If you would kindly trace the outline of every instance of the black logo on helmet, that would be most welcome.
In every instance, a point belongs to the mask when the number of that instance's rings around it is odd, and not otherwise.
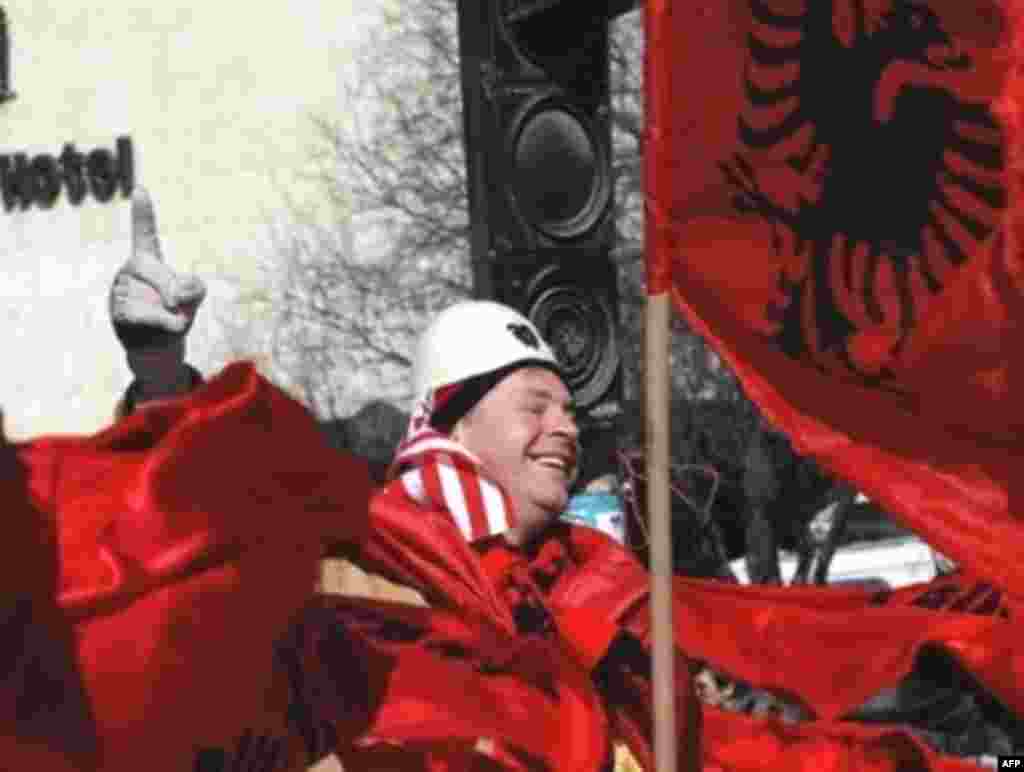
[[[531,348],[540,350],[540,342],[537,336],[531,328],[524,324],[509,323],[506,328],[520,341],[525,345]]]

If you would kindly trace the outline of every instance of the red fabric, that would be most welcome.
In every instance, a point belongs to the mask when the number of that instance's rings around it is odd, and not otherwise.
[[[709,581],[678,579],[674,612],[681,679],[676,689],[679,700],[681,769],[690,768],[687,754],[702,746],[705,768],[727,770],[837,767],[864,772],[911,767],[936,770],[967,769],[966,763],[936,753],[902,730],[843,723],[838,718],[881,690],[893,686],[912,669],[916,654],[926,643],[942,646],[1015,710],[1024,707],[1022,660],[1009,621],[1000,617],[934,611],[907,605],[925,589],[886,597],[861,589],[744,587]],[[557,524],[535,551],[525,555],[496,539],[468,551],[449,519],[415,508],[394,486],[375,497],[371,512],[375,531],[363,546],[363,564],[413,584],[441,608],[456,610],[461,620],[476,618],[481,630],[494,628],[509,636],[514,609],[539,601],[547,609],[567,651],[577,659],[594,632],[590,622],[601,617],[648,644],[648,576],[635,558],[618,544],[592,529]],[[811,709],[820,720],[798,727],[711,710],[702,731],[696,731],[701,713],[692,703],[692,685],[685,678],[689,658],[707,660],[730,675],[791,696]],[[614,683],[602,685],[602,697],[614,736],[627,743],[640,762],[650,768],[650,693],[648,678],[621,672]],[[423,756],[405,750],[411,769],[430,768]],[[494,604],[506,610],[495,615]]]
[[[431,605],[457,612],[465,619],[480,619],[509,633],[517,630],[510,611],[489,582],[476,554],[446,513],[425,510],[409,500],[398,481],[394,481],[372,496],[366,533],[355,541],[357,548],[350,556],[364,567],[419,590]]]
[[[370,531],[351,557],[365,567],[417,588],[439,612],[452,613],[475,632],[481,644],[494,636],[510,642],[524,636],[529,640],[538,637],[555,647],[567,677],[573,673],[587,674],[585,667],[604,654],[610,636],[619,631],[604,606],[588,610],[569,605],[547,604],[542,587],[557,577],[546,558],[532,557],[506,546],[500,538],[468,545],[450,519],[442,513],[426,511],[407,498],[397,480],[375,496],[371,505]],[[646,672],[637,677],[625,673],[609,688],[601,688],[599,704],[612,722],[617,737],[628,742],[637,758],[650,759],[651,726],[649,678]],[[685,666],[680,666],[680,722],[682,770],[693,769],[687,757],[700,747],[691,722],[700,719]],[[570,702],[562,714],[561,738],[593,734],[586,726],[586,711],[573,715]],[[401,769],[422,769],[427,762],[412,749],[408,751],[409,765]],[[446,681],[442,678],[425,677],[438,695],[446,694],[435,686]],[[570,721],[584,722],[583,730],[572,729]],[[397,750],[384,754],[389,760],[402,753]],[[517,654],[516,661],[527,661],[534,658]],[[605,750],[591,747],[602,752],[593,761],[603,760]],[[502,739],[498,748],[507,750],[508,742]],[[518,644],[504,643],[512,652]],[[432,747],[428,755],[432,760],[437,748]],[[560,766],[556,769],[580,769],[573,766]]]
[[[6,718],[5,757],[41,769],[159,770],[245,768],[300,769],[334,748],[356,769],[476,770],[599,769],[607,757],[609,733],[627,742],[637,757],[650,764],[650,692],[648,674],[621,666],[596,688],[577,658],[592,638],[591,622],[600,615],[645,639],[647,575],[622,547],[591,529],[556,526],[536,553],[519,553],[496,542],[469,546],[449,518],[414,506],[396,483],[370,500],[366,466],[328,449],[307,413],[244,366],[235,366],[182,403],[146,409],[96,437],[43,440],[16,447],[3,494],[11,517],[5,583],[22,600],[6,616],[0,708]],[[806,648],[822,630],[838,647],[840,693],[850,693],[855,670],[888,686],[901,671],[901,653],[858,658],[822,616],[825,596],[798,593],[788,612],[780,599],[723,598],[706,582],[677,592],[681,769],[692,768],[701,733],[684,654],[700,654],[703,645],[729,657],[719,628],[727,624],[735,640],[727,670],[771,686],[776,677],[821,711],[826,702],[779,653],[791,641]],[[799,730],[716,717],[704,733],[706,765],[743,769],[752,747],[766,749],[763,759],[810,764],[852,753],[856,772],[888,769],[900,758],[924,758],[929,769],[947,764],[903,735],[840,726],[827,721]],[[419,588],[438,608],[426,611],[377,602],[308,601],[322,547],[329,542],[347,543],[363,563]],[[1004,667],[984,633],[1005,620],[970,617],[976,625],[954,624],[969,645],[956,653],[964,659],[988,655],[981,665]],[[766,630],[763,610],[773,608],[794,636],[771,646],[743,647]],[[866,615],[867,596],[841,592],[835,609]],[[535,614],[536,633],[523,632],[522,611],[531,605],[549,613],[553,627]],[[246,463],[231,464],[243,447]]]
[[[5,541],[6,590],[16,588],[32,613],[23,623],[24,656],[14,660],[0,697],[5,717],[5,764],[41,770],[61,769],[48,761],[14,763],[36,744],[63,753],[74,770],[173,770],[245,768],[305,769],[309,761],[305,741],[288,723],[289,677],[279,660],[277,643],[316,584],[318,561],[327,541],[355,538],[363,526],[371,486],[366,465],[329,449],[308,413],[244,365],[234,365],[189,398],[172,404],[148,408],[95,436],[42,439],[15,447],[23,478],[3,496],[18,541]],[[25,485],[37,512],[17,507],[25,498]]]
[[[519,615],[557,636],[565,650],[590,672],[596,671],[600,661],[600,674],[595,676],[616,737],[627,744],[635,758],[645,769],[653,769],[653,691],[650,685],[649,659],[639,662],[607,661],[617,655],[609,649],[609,642],[623,630],[608,604],[574,602],[574,592],[565,585],[589,584],[589,572],[601,569],[594,563],[581,572],[572,549],[566,546],[573,532],[592,530],[557,523],[548,529],[544,540],[526,553],[498,541],[480,547],[482,561],[491,581],[512,608],[519,610]],[[700,706],[696,699],[685,656],[679,651],[676,670],[677,768],[682,772],[699,770],[700,748]],[[533,611],[524,615],[524,607]]]
[[[853,723],[824,722],[785,724],[777,720],[752,718],[706,706],[704,718],[704,743],[707,750],[704,761],[704,772],[752,772],[763,770],[792,770],[796,772],[902,772],[906,770],[932,770],[936,772],[978,772],[978,764],[954,757],[937,754],[902,730]]]
[[[308,688],[303,700],[315,715],[332,719],[339,753],[350,770],[375,769],[386,759],[391,769],[461,769],[492,768],[474,758],[482,755],[492,767],[510,770],[601,770],[609,747],[606,718],[588,675],[555,642],[538,637],[514,635],[479,622],[470,623],[452,612],[374,601],[322,596],[305,611],[288,644],[303,657],[302,673]]]
[[[826,589],[810,587],[805,592],[789,594],[787,588],[751,588],[747,591],[679,579],[674,610],[677,640],[691,654],[710,661],[732,675],[772,689],[797,695],[820,716],[831,720],[848,712],[885,687],[894,685],[911,670],[917,653],[927,644],[942,646],[1017,712],[1024,708],[1024,661],[1011,623],[1004,619],[967,614],[931,611],[909,606],[872,606],[868,595],[834,599]]]
[[[930,610],[912,604],[928,591],[948,586],[949,577],[884,596],[868,590],[809,586],[744,586],[708,580],[676,578],[674,598],[674,621],[677,645],[692,658],[708,661],[731,675],[761,687],[795,695],[822,718],[835,720],[884,688],[894,685],[912,669],[917,652],[926,644],[942,646],[1012,708],[1024,712],[1024,658],[1016,641],[1012,617]],[[606,610],[610,618],[646,640],[649,621],[649,583],[646,572],[632,556],[612,541],[583,528],[570,530],[569,550],[578,569],[555,587],[562,604]]]
[[[765,415],[792,438],[795,447],[868,494],[900,520],[967,569],[1015,595],[1024,595],[1024,564],[1015,555],[1024,533],[1011,486],[1024,470],[1024,404],[1013,391],[1024,353],[1019,332],[1024,308],[1024,271],[1014,229],[1021,210],[1018,171],[1006,178],[1000,156],[1019,169],[1022,81],[1005,73],[1020,67],[1018,4],[977,1],[732,0],[720,3],[647,3],[647,153],[648,239],[652,292],[667,276],[679,312],[727,359]]]
[[[625,622],[627,609],[632,608],[649,593],[649,581],[646,573],[635,559],[615,541],[590,528],[558,525],[533,561],[532,571],[549,590],[546,597],[564,637],[578,650],[581,639],[590,642],[593,638],[594,620],[603,617],[606,625],[635,634],[648,656],[628,668],[610,661],[602,668],[607,674],[603,692],[608,703],[617,707],[611,714],[614,730],[644,769],[654,769],[653,742],[654,715],[649,656],[650,649],[646,626],[628,628]],[[700,769],[706,741],[702,729],[703,712],[694,688],[688,650],[676,646],[674,671],[676,707],[677,768],[682,771]],[[606,581],[612,577],[607,567],[621,568],[624,572],[613,589]],[[614,658],[617,652],[609,651],[605,656]]]
[[[148,408],[93,437],[45,439],[19,446],[0,458],[10,466],[0,489],[8,514],[4,590],[10,592],[0,658],[0,716],[5,719],[4,763],[39,770],[300,770],[335,749],[357,770],[382,763],[389,769],[460,770],[599,770],[608,754],[607,719],[587,673],[553,641],[519,636],[507,607],[488,585],[476,557],[447,517],[387,506],[387,491],[371,506],[367,465],[329,449],[308,413],[244,365],[234,365],[184,401]],[[311,600],[324,546],[342,543],[386,565],[450,609],[434,611],[371,603]]]
[[[865,590],[818,587],[750,587],[697,579],[676,579],[674,613],[677,647],[689,657],[707,661],[734,677],[786,694],[807,706],[819,717],[816,721],[793,726],[770,719],[754,719],[704,706],[702,738],[704,770],[832,769],[876,771],[898,769],[967,770],[974,766],[937,753],[901,729],[840,722],[838,718],[881,690],[894,685],[911,670],[916,652],[926,643],[941,645],[1016,710],[1024,708],[1024,664],[1013,628],[1006,619],[925,610],[901,605],[916,595],[883,598]],[[641,565],[618,544],[589,528],[561,528],[535,562],[533,571],[545,574],[544,564],[561,566],[549,596],[554,605],[600,610],[646,643],[649,635],[649,582]],[[641,745],[639,758],[649,761]]]
[[[570,646],[577,660],[584,669],[591,672],[606,654],[619,629],[602,609],[592,609],[584,607],[553,608],[553,618],[561,636]]]

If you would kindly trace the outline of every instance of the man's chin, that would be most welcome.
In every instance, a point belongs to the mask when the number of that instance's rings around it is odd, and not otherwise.
[[[542,535],[545,530],[556,521],[568,504],[568,496],[543,503],[543,508],[526,518],[520,520],[516,527],[506,533],[506,540],[515,545],[523,545],[533,541]],[[561,500],[561,506],[557,505]]]
[[[548,524],[563,514],[568,506],[569,497],[567,493],[561,492],[546,497],[538,502],[544,512],[543,517]]]

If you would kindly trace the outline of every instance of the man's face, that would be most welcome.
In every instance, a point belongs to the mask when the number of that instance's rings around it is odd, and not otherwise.
[[[560,378],[547,368],[525,367],[513,371],[492,388],[454,428],[452,437],[481,460],[485,470],[510,496],[519,520],[519,526],[506,534],[506,538],[515,545],[525,543],[565,509],[568,502],[568,491],[575,473],[578,435],[570,393]]]

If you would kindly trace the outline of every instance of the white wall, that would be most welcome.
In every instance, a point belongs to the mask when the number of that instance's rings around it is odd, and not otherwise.
[[[18,97],[0,106],[0,153],[58,154],[67,142],[86,152],[96,147],[113,148],[118,135],[132,137],[136,181],[148,187],[155,201],[165,254],[173,265],[213,280],[212,305],[230,286],[217,276],[252,280],[256,258],[266,249],[267,215],[281,208],[281,185],[295,193],[293,181],[303,166],[311,133],[304,117],[315,112],[344,115],[343,80],[351,75],[351,54],[370,22],[372,10],[356,13],[350,0],[290,0],[286,3],[245,3],[229,0],[113,0],[102,4],[75,0],[18,0],[6,3],[11,41],[11,84]],[[23,438],[41,433],[94,431],[108,423],[114,403],[131,378],[106,316],[106,292],[130,245],[129,204],[120,194],[104,205],[89,198],[76,208],[63,195],[51,210],[0,211],[0,322],[0,398],[9,437]],[[204,308],[192,337],[193,362],[208,367],[211,331],[203,325]]]

